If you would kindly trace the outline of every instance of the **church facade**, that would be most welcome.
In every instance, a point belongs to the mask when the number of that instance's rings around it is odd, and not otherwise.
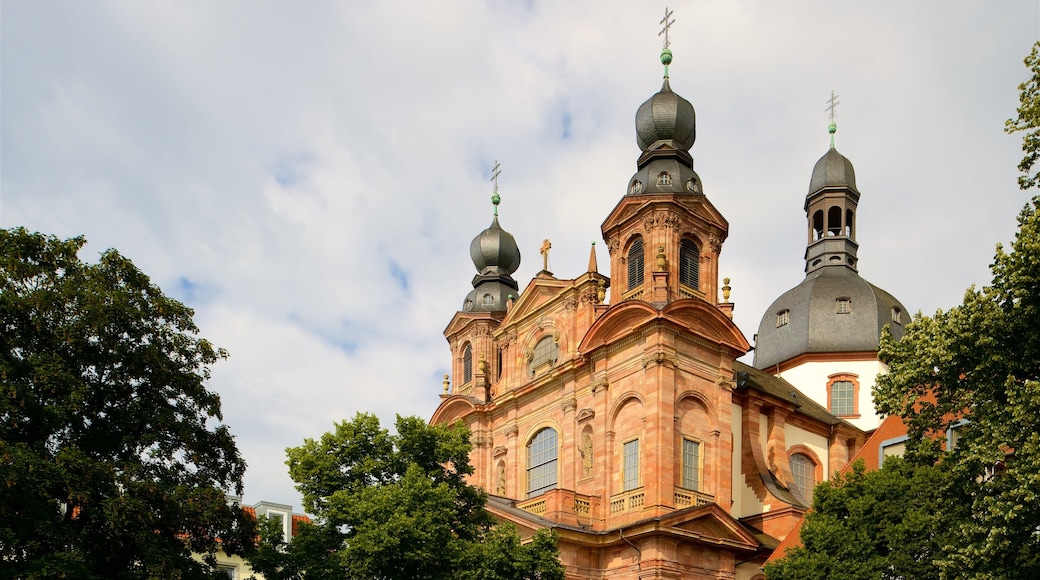
[[[586,273],[564,280],[543,269],[521,292],[512,275],[521,264],[517,242],[499,224],[497,185],[493,223],[473,240],[470,250],[477,271],[472,289],[444,331],[452,356],[452,372],[431,423],[464,422],[472,432],[473,483],[490,493],[488,509],[526,534],[545,527],[556,530],[568,578],[759,579],[761,566],[806,511],[814,484],[842,468],[863,444],[867,434],[848,419],[833,415],[819,394],[805,393],[774,370],[810,352],[806,349],[784,359],[787,336],[759,336],[759,343],[780,340],[781,360],[750,366],[737,361],[752,347],[733,321],[726,282],[718,279],[719,262],[729,225],[704,192],[690,152],[696,138],[695,108],[670,88],[668,69],[672,54],[664,49],[664,86],[637,109],[638,168],[600,229],[609,255],[608,274],[600,273],[594,245]],[[851,227],[847,235],[821,236],[822,243],[809,246],[815,271],[830,273],[855,245]],[[829,216],[829,205],[841,205],[842,220],[859,199],[853,182],[843,190],[824,179],[820,193],[806,202],[811,225],[818,205]],[[872,371],[856,367],[849,374],[867,375]],[[849,294],[858,309],[865,298]],[[873,336],[873,360],[876,365],[877,333]]]

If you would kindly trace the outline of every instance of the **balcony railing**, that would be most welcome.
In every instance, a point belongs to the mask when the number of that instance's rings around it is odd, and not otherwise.
[[[673,498],[674,505],[676,509],[680,509],[693,506],[708,505],[714,503],[714,497],[708,494],[692,490],[680,488],[675,488]]]
[[[611,497],[610,506],[610,514],[614,515],[642,508],[644,504],[645,496],[645,490],[642,488],[637,488]]]

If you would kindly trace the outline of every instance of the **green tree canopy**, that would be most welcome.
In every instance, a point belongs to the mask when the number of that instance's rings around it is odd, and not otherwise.
[[[214,567],[193,560],[190,553],[211,553],[219,546],[231,553],[250,547],[256,526],[236,507],[228,507],[223,490],[240,492],[245,465],[226,426],[220,424],[220,398],[205,387],[210,365],[227,355],[197,336],[192,310],[163,294],[133,263],[114,250],[105,251],[97,264],[84,263],[76,256],[86,241],[81,237],[66,240],[18,229],[0,231],[0,576],[19,578],[216,578]]]
[[[862,461],[857,461],[846,474],[820,484],[815,488],[812,510],[807,513],[800,531],[802,545],[788,551],[783,558],[767,565],[766,576],[771,580],[803,580],[810,579],[855,580],[870,578],[919,579],[940,578],[939,568],[933,560],[951,538],[947,523],[966,516],[967,503],[948,494],[945,465],[910,465],[898,457],[889,457],[880,470],[866,472]]]
[[[563,570],[552,534],[541,532],[525,545],[511,526],[498,526],[484,507],[487,495],[464,480],[473,470],[469,462],[469,431],[462,425],[429,425],[415,417],[398,417],[395,435],[382,428],[374,415],[358,414],[353,420],[336,423],[335,430],[287,451],[290,474],[303,496],[304,509],[316,516],[315,525],[302,525],[298,536],[286,544],[273,527],[263,532],[259,552],[249,563],[269,580],[305,578],[340,579],[510,579],[563,579]]]

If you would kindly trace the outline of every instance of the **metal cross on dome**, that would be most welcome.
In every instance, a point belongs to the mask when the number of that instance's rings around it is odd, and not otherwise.
[[[671,11],[665,6],[665,14],[660,23],[663,27],[658,36],[664,35],[664,48],[666,49],[670,47],[669,30],[670,26],[675,23],[675,19],[669,20],[674,11]]]
[[[828,106],[824,109],[829,112],[830,120],[833,123],[836,113],[836,106],[841,103],[837,99],[839,98],[832,89],[830,99],[827,100]]]
[[[493,174],[491,179],[494,183],[494,193],[498,193],[498,178],[501,172],[499,163],[496,159],[493,169],[492,168]]]

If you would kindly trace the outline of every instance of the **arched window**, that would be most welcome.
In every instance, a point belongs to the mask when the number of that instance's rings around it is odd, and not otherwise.
[[[492,295],[490,294],[484,294],[482,300],[483,305],[486,306],[493,306],[494,304],[494,299]]]
[[[699,289],[699,269],[700,253],[696,243],[689,239],[683,239],[680,245],[680,283],[693,289]]]
[[[631,244],[629,250],[627,259],[628,271],[628,290],[634,289],[642,285],[644,280],[644,252],[643,241],[641,237],[637,237]]]
[[[842,226],[841,222],[842,218],[842,212],[840,207],[836,206],[832,206],[828,211],[827,220],[828,236],[840,236],[842,233]]]
[[[817,210],[813,215],[812,221],[813,235],[812,241],[815,241],[823,237],[824,233],[824,218],[822,210]]]
[[[846,236],[854,240],[855,239],[854,224],[854,212],[850,209],[846,210],[845,233]]]
[[[550,367],[554,366],[558,359],[559,353],[559,346],[551,336],[546,336],[539,341],[534,348],[529,367],[529,373],[532,377],[541,367],[546,366]]]
[[[816,483],[815,476],[816,466],[814,461],[807,455],[800,453],[796,453],[790,456],[790,465],[794,481],[793,484],[807,502],[811,504],[813,493],[813,489]]]
[[[472,345],[468,342],[464,348],[463,361],[463,384],[467,383],[472,380],[473,360]]]
[[[533,497],[552,489],[556,488],[557,483],[558,447],[558,439],[556,431],[551,428],[544,428],[536,433],[527,446],[527,497]]]

